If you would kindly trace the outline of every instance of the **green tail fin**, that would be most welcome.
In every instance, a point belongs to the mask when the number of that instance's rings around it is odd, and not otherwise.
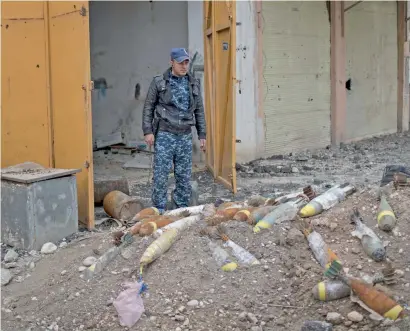
[[[339,276],[341,269],[342,271],[342,267],[341,263],[336,260],[334,260],[329,267],[325,272],[324,275],[329,278],[335,278],[338,276]]]

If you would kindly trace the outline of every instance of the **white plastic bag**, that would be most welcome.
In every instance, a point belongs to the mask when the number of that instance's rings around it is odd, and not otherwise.
[[[143,301],[139,293],[142,283],[136,282],[132,283],[128,283],[124,284],[126,289],[120,293],[116,299],[114,300],[113,304],[117,311],[119,317],[120,325],[127,327],[131,327],[139,320],[141,316],[144,311],[144,306]]]

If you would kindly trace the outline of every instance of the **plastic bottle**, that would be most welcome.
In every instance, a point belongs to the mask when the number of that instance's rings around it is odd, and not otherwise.
[[[217,244],[212,241],[209,241],[208,245],[212,253],[212,255],[217,264],[221,269],[222,270],[227,272],[236,270],[237,266],[238,267],[237,263],[232,260],[227,252]]]
[[[301,206],[307,203],[302,197],[294,201],[289,201],[285,203],[279,205],[278,207],[268,214],[254,226],[253,233],[257,233],[261,231],[261,229],[265,229],[269,228],[274,224],[280,223],[284,221],[289,221],[294,219],[298,212]]]
[[[385,196],[382,195],[380,199],[380,203],[377,216],[377,221],[380,229],[386,231],[390,231],[395,227],[396,223],[396,217],[391,207],[387,201]]]
[[[329,281],[325,281],[321,282],[314,286],[312,290],[313,295],[317,300],[324,301],[330,301],[340,299],[349,296],[351,292],[351,288],[341,280],[333,280]]]
[[[345,199],[345,197],[353,193],[355,190],[354,186],[347,184],[340,186],[338,185],[333,187],[327,191],[312,200],[305,206],[301,209],[300,214],[301,217],[309,217],[314,216],[319,214],[325,210],[327,210],[331,208],[340,202]]]

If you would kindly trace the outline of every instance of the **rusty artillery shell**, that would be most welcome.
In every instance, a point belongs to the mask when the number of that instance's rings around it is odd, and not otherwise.
[[[217,213],[216,214],[206,219],[207,224],[211,226],[217,225],[224,222],[232,220],[235,215],[240,209],[241,208],[228,208],[223,210],[217,211]]]
[[[140,229],[139,230],[139,235],[142,236],[146,236],[150,235],[154,232],[159,228],[161,228],[181,218],[174,216],[158,216],[158,217],[154,219],[154,218],[147,219],[147,221],[144,220],[142,225]]]
[[[384,293],[365,283],[361,281],[354,279],[349,279],[351,288],[357,295],[368,307],[384,317],[394,320],[398,318],[403,317],[404,313],[403,309],[396,301],[392,299]]]
[[[160,214],[157,208],[153,207],[149,207],[144,209],[143,209],[139,212],[133,217],[133,221],[138,222],[136,221],[140,221],[144,218],[148,216],[157,215],[159,215]]]
[[[110,216],[116,219],[127,221],[131,220],[136,214],[144,208],[143,204],[137,199],[132,198],[120,191],[112,191],[105,196],[103,203],[104,211]]]
[[[245,222],[249,220],[248,219],[250,215],[251,212],[257,208],[258,207],[251,207],[243,209],[242,209],[237,212],[234,216],[234,220]]]
[[[217,211],[222,211],[233,206],[239,205],[243,205],[244,204],[240,202],[230,201],[229,202],[225,202],[220,205],[217,207]]]

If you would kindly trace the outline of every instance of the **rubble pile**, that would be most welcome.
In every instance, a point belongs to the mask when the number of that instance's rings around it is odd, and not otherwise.
[[[125,309],[116,298],[125,301],[124,283],[140,284],[133,293],[129,284],[125,291],[140,297],[144,301],[138,303],[137,319],[133,317],[131,329],[146,330],[210,330],[295,331],[410,330],[406,316],[410,299],[410,187],[391,183],[386,186],[354,191],[350,185],[342,185],[314,194],[305,188],[278,199],[272,196],[200,206],[189,209],[190,215],[172,211],[165,222],[156,215],[149,215],[147,220],[135,218],[128,224],[134,228],[145,229],[150,223],[150,231],[129,233],[114,227],[117,247],[112,243],[112,233],[96,235],[94,254],[72,260],[70,267],[62,263],[57,275],[51,276],[40,305],[32,305],[33,297],[30,291],[19,301],[7,291],[14,281],[2,277],[3,291],[6,290],[2,317],[4,329],[57,330],[123,330],[121,312]],[[118,255],[92,278],[82,277],[90,268],[94,270],[104,252],[114,247],[118,248]],[[20,260],[18,252],[10,250],[4,256],[3,267]],[[361,287],[376,295],[370,300],[360,291],[349,291]],[[57,301],[60,310],[50,315],[51,308]],[[122,249],[123,237],[134,238]],[[48,253],[44,260],[60,253],[56,246],[57,252]],[[352,279],[360,282],[359,287],[352,285]],[[106,241],[104,247],[99,242],[102,238]],[[189,225],[183,226],[185,219],[189,219]]]

